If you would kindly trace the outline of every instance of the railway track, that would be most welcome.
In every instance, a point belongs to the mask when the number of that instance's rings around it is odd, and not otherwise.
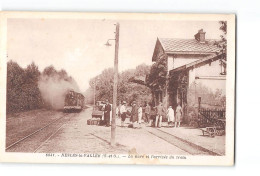
[[[13,143],[9,145],[5,148],[6,152],[28,152],[33,153],[31,152],[36,152],[43,143],[51,137],[58,132],[58,130],[72,117],[70,116],[76,115],[73,113],[71,114],[65,114],[62,116],[52,121],[46,125],[36,130],[22,138]]]
[[[167,142],[192,155],[207,155],[216,156],[220,156],[220,154],[216,153],[205,148],[195,144],[183,139],[157,128],[150,128],[146,130],[151,134]]]
[[[35,149],[33,153],[36,153],[38,150],[39,149],[50,139],[62,128],[65,124],[62,125],[53,133],[43,142],[40,144],[42,145],[40,145]]]

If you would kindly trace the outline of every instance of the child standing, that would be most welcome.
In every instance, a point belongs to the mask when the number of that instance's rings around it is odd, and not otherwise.
[[[174,109],[173,111],[172,106],[169,106],[168,110],[167,111],[168,125],[169,126],[174,123],[175,119],[174,118]]]

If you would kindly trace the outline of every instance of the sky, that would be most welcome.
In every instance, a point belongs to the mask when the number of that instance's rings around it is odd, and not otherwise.
[[[114,41],[109,41],[112,45],[108,47],[104,45],[108,39],[114,39],[115,25],[116,21],[108,20],[67,19],[24,19],[8,19],[7,28],[7,48],[8,60],[16,61],[20,66],[25,67],[33,61],[38,67],[41,72],[46,66],[53,65],[57,70],[64,69],[76,80],[82,92],[89,88],[89,80],[102,72],[105,68],[113,67],[115,50],[114,45]],[[199,29],[203,29],[206,33],[206,39],[219,39],[221,34],[218,21],[204,22],[206,21],[178,21],[134,20],[122,21],[121,19],[120,23],[119,44],[119,71],[135,68],[137,66],[144,63],[148,65],[152,65],[152,57],[157,37],[172,38],[183,38],[192,39]]]

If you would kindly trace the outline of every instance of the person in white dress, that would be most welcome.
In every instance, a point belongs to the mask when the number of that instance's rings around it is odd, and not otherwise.
[[[172,108],[172,106],[169,106],[168,110],[167,111],[168,125],[173,124],[175,122],[174,111]]]
[[[139,126],[140,128],[142,117],[142,106],[139,106],[138,111],[138,120]]]

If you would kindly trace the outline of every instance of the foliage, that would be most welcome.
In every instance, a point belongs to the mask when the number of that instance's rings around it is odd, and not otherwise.
[[[40,108],[42,105],[42,100],[39,89],[37,84],[40,76],[40,73],[37,66],[33,63],[29,64],[26,69],[21,68],[16,62],[10,61],[7,64],[7,112],[17,112],[35,109]]]
[[[225,21],[221,21],[219,22],[220,24],[220,28],[219,28],[223,33],[223,35],[220,35],[221,39],[220,43],[219,41],[218,44],[218,45],[221,49],[221,50],[220,52],[225,54],[226,56],[227,42],[226,36],[227,32],[227,22]]]
[[[152,65],[150,72],[147,76],[146,81],[151,88],[156,89],[164,89],[166,84],[167,66],[166,60],[163,56],[162,58],[158,59],[158,61]]]
[[[150,67],[144,64],[137,66],[136,69],[131,69],[121,72],[118,76],[118,102],[125,101],[129,104],[134,100],[139,102],[142,103],[146,102],[151,101],[151,93],[149,88],[145,86],[135,83],[129,82],[129,79],[135,76],[141,76],[145,77],[149,72],[150,71]],[[90,88],[86,91],[85,96],[93,99],[93,92],[95,82],[96,84],[96,100],[104,100],[108,99],[112,104],[113,94],[113,68],[109,68],[104,70],[101,74],[90,80],[89,85],[90,83]],[[93,101],[89,101],[89,103],[93,103]]]
[[[94,85],[96,84],[96,99],[99,100],[104,100],[108,99],[111,103],[113,95],[113,68],[110,68],[106,69],[99,75],[94,78],[91,79],[89,83],[91,88],[94,89]]]
[[[43,70],[43,71],[41,75],[41,77],[45,77],[54,78],[60,80],[61,80],[74,84],[74,87],[75,91],[79,91],[79,88],[76,82],[72,77],[68,75],[66,71],[63,69],[62,69],[59,71],[54,68],[55,67],[51,65],[47,67]]]
[[[220,48],[220,52],[218,54],[223,56],[222,60],[223,59],[226,60],[226,56],[227,44],[226,33],[227,35],[227,21],[219,21],[220,27],[219,29],[224,33],[221,35],[220,36],[221,40],[220,41],[216,41],[215,44],[216,46]]]
[[[187,97],[188,105],[187,110],[187,114],[189,117],[188,119],[193,123],[192,121],[196,119],[198,116],[198,97],[201,97],[201,107],[208,109],[221,109],[225,107],[226,97],[225,93],[221,90],[223,89],[216,89],[216,91],[214,92],[209,88],[201,83],[196,83],[195,81],[190,85]],[[192,126],[194,125],[189,124]]]
[[[194,106],[198,106],[198,97],[201,97],[201,104],[206,107],[204,108],[218,107],[218,108],[226,106],[225,105],[225,101],[226,97],[222,90],[223,89],[216,89],[216,91],[214,92],[209,88],[200,83],[196,83],[194,82],[190,85],[188,93],[188,99],[189,105]]]
[[[55,78],[59,81],[56,87],[62,87],[61,83],[65,82],[69,82],[70,84],[77,85],[75,81],[72,77],[68,76],[65,70],[58,71],[52,66],[46,67],[42,73],[39,70],[35,63],[33,62],[25,68],[21,68],[17,63],[11,60],[7,64],[7,96],[6,107],[7,113],[26,111],[46,107],[48,107],[48,103],[46,101],[46,96],[43,96],[42,91],[38,88],[40,88],[39,84],[42,83],[43,77],[46,78],[50,77]],[[44,90],[49,91],[47,90],[51,85],[49,84],[45,84]],[[57,94],[59,93],[54,93]]]
[[[219,22],[221,26],[220,25],[220,30],[222,30],[226,36],[227,32],[227,21],[219,21]]]

